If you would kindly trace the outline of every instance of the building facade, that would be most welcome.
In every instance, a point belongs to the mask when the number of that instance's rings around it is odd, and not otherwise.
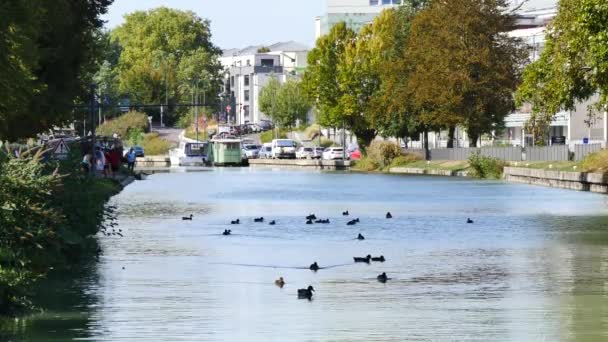
[[[290,77],[298,77],[306,67],[309,48],[296,42],[288,42],[274,44],[269,46],[252,46],[242,49],[235,49],[225,50],[223,56],[220,60],[225,69],[225,75],[223,97],[225,121],[236,125],[260,123],[260,121],[270,119],[259,108],[259,95],[262,88],[267,84],[269,79],[273,77],[283,84]]]

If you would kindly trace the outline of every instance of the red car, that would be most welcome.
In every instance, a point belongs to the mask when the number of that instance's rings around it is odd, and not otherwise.
[[[361,159],[361,153],[359,149],[357,149],[349,153],[351,154],[349,155],[351,160],[357,160]]]

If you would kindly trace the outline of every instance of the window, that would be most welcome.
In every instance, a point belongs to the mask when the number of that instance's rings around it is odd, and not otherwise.
[[[249,101],[250,97],[250,92],[249,90],[245,90],[244,93],[244,101]]]
[[[246,62],[246,66],[251,66],[250,60],[247,60]]]
[[[234,76],[231,76],[230,81],[231,88],[232,87],[234,87]]]
[[[369,2],[370,6],[377,6],[378,4],[378,0],[370,0]]]
[[[261,59],[261,66],[268,67],[273,67],[274,65],[274,59]]]
[[[244,107],[243,105],[243,112],[245,117],[249,117],[249,107],[250,109],[249,105],[245,105]]]
[[[244,86],[249,86],[250,77],[249,75],[245,75],[244,78]]]
[[[382,4],[385,5],[390,5],[392,2],[392,0],[382,0]]]

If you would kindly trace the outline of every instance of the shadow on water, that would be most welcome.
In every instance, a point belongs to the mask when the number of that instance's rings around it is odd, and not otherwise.
[[[65,341],[90,338],[88,327],[92,322],[91,316],[92,310],[100,300],[90,290],[91,286],[98,283],[97,265],[93,264],[83,265],[80,269],[69,272],[58,272],[41,281],[35,291],[36,295],[34,301],[41,308],[45,308],[45,311],[31,314],[27,316],[16,318],[0,318],[0,341],[20,342],[24,341],[39,341],[43,342],[54,341]]]

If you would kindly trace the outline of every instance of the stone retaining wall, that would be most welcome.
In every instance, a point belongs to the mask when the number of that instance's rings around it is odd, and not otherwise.
[[[507,181],[512,182],[552,187],[581,191],[587,191],[604,194],[608,193],[608,175],[597,173],[570,172],[523,168],[506,167],[504,171],[504,177]]]
[[[394,167],[389,170],[389,173],[400,174],[410,174],[427,175],[446,176],[465,177],[469,176],[467,171],[455,171],[435,169],[410,168],[406,167]]]
[[[136,160],[136,166],[141,167],[154,167],[163,166],[170,167],[171,165],[171,161],[169,156],[148,156],[146,157],[138,157]]]
[[[249,166],[254,167],[273,167],[296,168],[309,168],[323,170],[350,170],[350,161],[334,160],[321,160],[295,159],[249,159]]]

